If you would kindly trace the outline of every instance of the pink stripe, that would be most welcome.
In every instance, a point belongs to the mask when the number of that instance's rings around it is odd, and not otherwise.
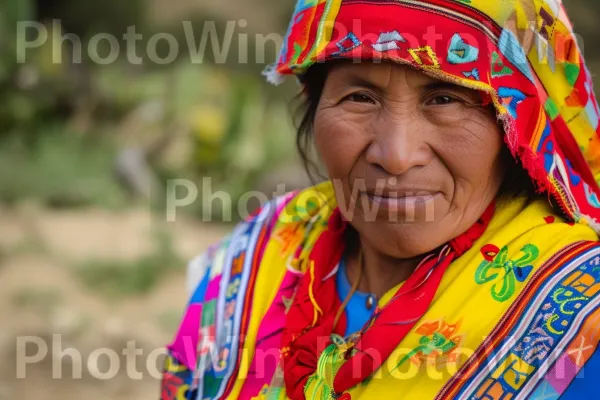
[[[202,304],[196,303],[189,306],[184,317],[177,334],[172,344],[167,347],[171,353],[178,361],[186,366],[189,370],[194,371],[196,368],[196,350],[199,339],[199,335],[200,317],[202,313]]]
[[[211,280],[208,285],[204,301],[205,303],[209,301],[213,300],[218,297],[220,284],[222,276],[223,275],[218,275]]]
[[[562,394],[576,376],[578,372],[578,367],[571,359],[566,352],[558,358],[553,366],[546,374],[545,379],[550,383],[557,393]]]

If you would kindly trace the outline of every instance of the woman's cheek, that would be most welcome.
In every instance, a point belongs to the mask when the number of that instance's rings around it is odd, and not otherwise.
[[[452,176],[455,183],[467,193],[467,197],[475,196],[481,196],[491,188],[496,186],[494,181],[499,173],[498,161],[502,150],[502,133],[492,119],[490,121],[466,120],[464,126],[447,131],[445,145],[441,142],[436,144],[435,148],[436,152]]]
[[[354,118],[339,114],[336,116],[329,116],[325,115],[315,121],[315,138],[318,152],[328,171],[330,178],[343,178],[347,177],[360,156],[362,150],[366,145],[366,140],[365,129],[361,122],[357,122]]]
[[[445,127],[436,136],[436,147],[442,150],[442,153],[462,164],[464,163],[468,165],[473,163],[483,166],[490,166],[492,161],[501,150],[503,146],[503,136],[498,126],[491,117],[483,118],[476,116],[469,118],[465,118],[462,124],[457,124],[451,127]]]

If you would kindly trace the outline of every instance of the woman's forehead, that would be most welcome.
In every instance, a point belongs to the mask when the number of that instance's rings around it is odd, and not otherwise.
[[[333,65],[330,70],[328,79],[338,84],[351,85],[361,84],[377,86],[382,88],[400,85],[417,88],[443,84],[448,85],[457,86],[455,84],[449,83],[430,76],[419,70],[410,66],[398,63],[384,61],[382,62],[376,62],[365,60],[361,62],[340,62]]]

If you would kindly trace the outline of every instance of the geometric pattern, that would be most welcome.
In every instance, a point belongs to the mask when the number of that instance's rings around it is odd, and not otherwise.
[[[377,51],[382,52],[393,50],[397,50],[400,48],[397,42],[407,42],[398,31],[394,30],[395,31],[381,33],[376,43],[371,46]]]
[[[472,78],[479,81],[481,79],[480,76],[479,70],[476,68],[472,69],[474,70],[468,71],[464,71],[462,72],[464,76],[468,78]]]
[[[509,76],[513,74],[513,70],[511,68],[504,64],[499,54],[495,51],[492,51],[492,58],[491,75],[494,79],[496,77]]]
[[[503,87],[498,88],[498,94],[501,99],[503,103],[507,108],[513,118],[517,119],[517,106],[523,102],[527,97],[524,93],[515,88]]]
[[[350,51],[361,45],[361,43],[354,33],[350,32],[343,38],[336,43],[336,45],[339,50],[331,55],[333,56],[338,56],[342,54]]]
[[[440,66],[439,62],[433,50],[430,46],[419,47],[421,48],[411,49],[407,50],[411,56],[416,63],[420,66],[428,67],[439,68]]]
[[[472,62],[476,61],[478,59],[479,51],[477,48],[464,42],[463,38],[457,33],[453,36],[451,40],[447,58],[449,63],[456,64],[460,64]]]

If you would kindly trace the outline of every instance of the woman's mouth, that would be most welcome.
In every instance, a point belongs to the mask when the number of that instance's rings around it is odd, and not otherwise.
[[[398,217],[403,216],[408,221],[417,219],[421,220],[420,216],[424,211],[426,218],[428,213],[433,221],[434,204],[436,199],[441,196],[441,192],[416,191],[402,193],[395,195],[391,193],[380,194],[368,193],[363,193],[363,200],[365,197],[370,208],[366,209],[363,203],[363,211],[371,213],[374,215],[379,215],[383,212],[394,221],[399,221]]]

